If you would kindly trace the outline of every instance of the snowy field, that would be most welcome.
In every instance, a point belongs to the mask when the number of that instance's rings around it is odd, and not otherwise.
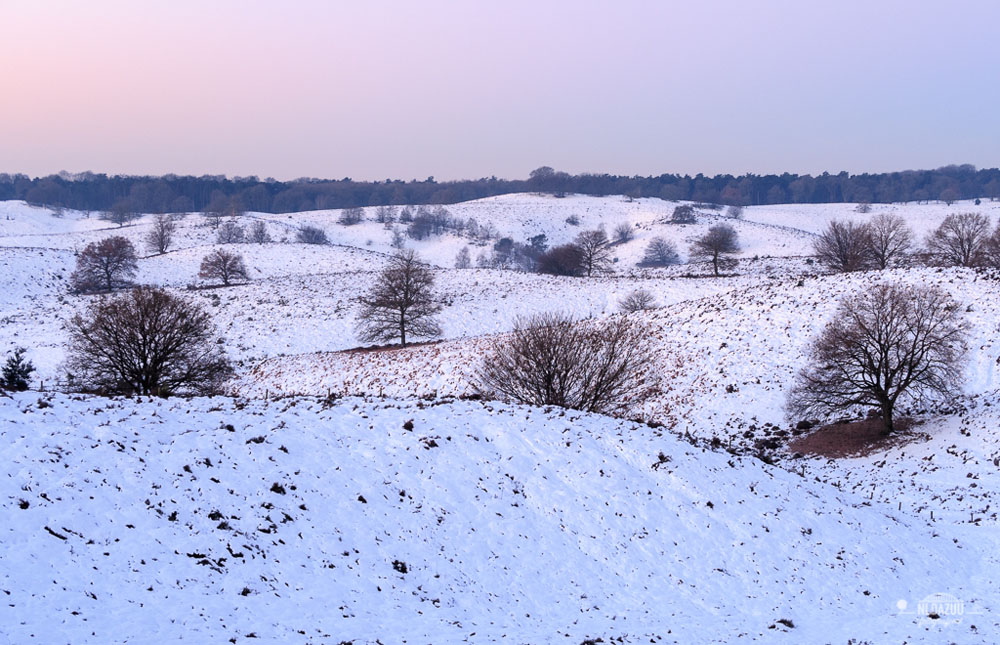
[[[740,220],[700,208],[696,225],[668,224],[676,202],[521,194],[448,206],[452,216],[478,221],[519,242],[543,233],[551,246],[571,241],[581,230],[629,224],[636,239],[614,246],[614,273],[594,278],[566,278],[488,269],[454,269],[455,254],[468,245],[474,258],[490,248],[451,234],[406,243],[432,265],[444,306],[442,341],[387,351],[357,352],[355,298],[369,286],[392,249],[392,231],[373,221],[342,227],[338,211],[245,215],[242,222],[265,221],[274,243],[230,245],[251,267],[248,284],[209,289],[196,277],[201,258],[216,247],[214,231],[198,213],[179,219],[176,243],[166,255],[140,258],[137,281],[165,286],[208,307],[238,371],[227,399],[114,400],[36,392],[0,399],[0,505],[0,642],[172,642],[581,642],[602,637],[605,642],[1000,642],[1000,373],[1000,281],[990,273],[925,267],[831,277],[808,260],[815,235],[834,219],[863,221],[885,211],[903,216],[921,239],[950,213],[979,212],[998,222],[1000,202],[875,205],[864,215],[851,204],[748,206]],[[945,412],[914,411],[918,423],[901,441],[867,456],[834,460],[798,455],[783,446],[796,435],[784,416],[784,398],[813,338],[831,317],[840,297],[885,281],[940,285],[964,306],[972,340],[963,398]],[[652,394],[630,402],[629,422],[593,415],[464,401],[485,346],[525,314],[560,310],[580,318],[618,315],[618,301],[637,287],[652,292],[660,308],[641,313],[659,357],[648,373]],[[120,228],[87,214],[0,201],[0,352],[24,346],[47,390],[60,381],[68,319],[92,298],[68,293],[75,252],[107,235],[125,235],[141,249],[152,215]],[[651,237],[672,240],[686,260],[689,243],[720,221],[734,226],[744,247],[733,275],[713,279],[702,264],[649,270],[635,267]],[[305,223],[325,229],[331,246],[294,244],[295,229]],[[963,613],[934,617],[922,600],[946,593]]]

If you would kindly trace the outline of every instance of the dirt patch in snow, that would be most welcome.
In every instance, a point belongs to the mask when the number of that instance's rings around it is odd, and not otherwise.
[[[895,447],[928,438],[926,434],[912,431],[917,422],[907,418],[896,420],[894,433],[888,435],[884,435],[882,422],[880,417],[860,420],[840,422],[824,426],[805,436],[792,440],[787,447],[790,452],[808,455],[817,455],[831,459],[866,456]]]

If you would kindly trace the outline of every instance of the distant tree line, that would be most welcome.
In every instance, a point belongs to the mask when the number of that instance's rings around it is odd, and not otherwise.
[[[605,174],[570,175],[545,166],[532,171],[527,180],[507,180],[494,177],[437,183],[432,176],[422,181],[387,180],[370,182],[305,178],[287,182],[255,177],[195,176],[112,176],[88,172],[32,178],[22,174],[0,174],[0,200],[17,199],[40,205],[92,211],[142,212],[147,213],[252,211],[277,213],[387,205],[447,204],[498,195],[530,191],[560,196],[575,193],[597,196],[622,195],[632,198],[648,197],[740,206],[783,203],[883,203],[938,200],[950,203],[957,200],[979,198],[1000,199],[1000,168],[977,170],[973,165],[950,165],[939,169],[851,175],[846,172],[814,176],[784,173],[780,175],[699,175],[620,176]]]

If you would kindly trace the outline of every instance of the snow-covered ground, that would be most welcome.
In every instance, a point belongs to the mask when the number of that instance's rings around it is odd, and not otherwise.
[[[238,371],[230,399],[151,401],[108,400],[35,393],[0,400],[0,503],[8,520],[0,530],[0,636],[15,642],[124,642],[245,639],[252,633],[265,642],[580,642],[589,637],[637,642],[728,642],[742,638],[791,642],[997,642],[997,497],[1000,493],[1000,284],[993,275],[965,270],[917,268],[828,276],[808,260],[813,239],[833,219],[864,220],[886,211],[904,216],[920,239],[953,212],[981,212],[997,223],[1000,203],[874,205],[863,215],[850,204],[750,206],[738,221],[701,208],[696,225],[666,223],[677,203],[643,199],[509,195],[448,206],[451,215],[489,225],[518,241],[544,233],[551,245],[570,242],[581,230],[629,223],[637,237],[614,247],[614,274],[585,279],[452,267],[458,251],[469,245],[473,258],[490,248],[451,234],[406,243],[432,264],[443,301],[441,343],[356,353],[355,304],[391,251],[392,231],[372,220],[345,228],[334,211],[243,217],[266,222],[274,243],[233,245],[251,267],[249,284],[197,290],[200,259],[214,247],[214,232],[199,214],[179,218],[176,243],[166,255],[140,258],[138,281],[166,286],[210,309]],[[950,411],[922,412],[905,440],[872,455],[836,460],[797,456],[781,447],[794,434],[784,416],[784,397],[813,337],[832,315],[839,297],[884,280],[940,285],[965,306],[972,340],[964,396]],[[618,302],[636,287],[652,292],[661,308],[641,314],[659,354],[649,373],[653,394],[634,401],[628,415],[652,426],[589,415],[451,400],[474,391],[474,375],[488,344],[526,314],[557,310],[582,318],[617,315]],[[39,369],[33,387],[59,382],[67,319],[92,299],[67,292],[75,251],[107,235],[126,235],[141,250],[152,216],[119,228],[91,215],[0,201],[0,352],[22,345]],[[635,266],[652,236],[673,240],[685,258],[691,241],[722,220],[736,227],[744,247],[734,275],[713,279],[697,264],[642,271]],[[951,594],[966,612],[932,620],[919,602],[935,593]],[[330,246],[295,244],[294,231],[303,223],[323,227]]]
[[[904,642],[989,639],[997,634],[996,545],[977,533],[931,527],[905,513],[886,512],[863,497],[749,458],[692,446],[672,434],[600,416],[479,403],[293,399],[239,403],[222,399],[156,401],[110,400],[30,393],[0,405],[0,456],[9,473],[0,482],[3,509],[0,632],[12,642],[241,642],[254,636],[264,642],[581,642],[586,638],[634,642]],[[959,624],[918,614],[918,602],[944,590],[962,601],[965,614]]]

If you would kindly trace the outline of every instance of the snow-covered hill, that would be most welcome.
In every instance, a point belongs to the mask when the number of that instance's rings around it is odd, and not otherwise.
[[[452,267],[458,250],[490,251],[452,233],[406,243],[431,264],[444,305],[440,343],[356,352],[355,303],[392,251],[392,231],[373,221],[342,227],[339,210],[243,217],[266,222],[273,243],[232,245],[251,267],[249,284],[210,290],[196,277],[201,258],[215,247],[215,233],[200,214],[179,218],[176,243],[167,254],[140,258],[138,281],[164,286],[208,307],[238,371],[229,398],[160,401],[108,400],[37,392],[0,399],[0,502],[6,520],[0,529],[0,636],[12,642],[211,642],[257,638],[259,642],[570,642],[729,642],[741,639],[790,642],[997,642],[997,501],[1000,489],[999,281],[989,272],[917,268],[829,277],[808,259],[813,239],[833,219],[864,220],[885,211],[901,214],[922,238],[950,213],[976,211],[998,221],[998,203],[876,205],[862,215],[850,204],[749,207],[738,221],[701,207],[696,225],[667,224],[675,203],[642,199],[506,195],[447,207],[455,218],[475,220],[519,241],[544,233],[552,245],[567,242],[582,230],[630,224],[636,239],[614,246],[614,274],[585,279]],[[800,433],[784,420],[784,397],[813,337],[831,316],[840,297],[885,280],[941,285],[965,306],[972,340],[963,400],[917,415],[917,426],[869,455],[833,460],[796,454],[785,445]],[[581,318],[617,315],[618,301],[637,287],[652,292],[660,308],[640,314],[658,351],[656,395],[633,401],[629,416],[652,424],[463,400],[486,347],[521,316],[555,309]],[[108,235],[125,235],[141,250],[152,216],[119,228],[91,215],[4,202],[0,204],[0,353],[23,345],[38,368],[33,387],[59,382],[65,351],[65,321],[92,299],[67,292],[76,250]],[[735,275],[711,278],[696,264],[646,271],[635,266],[650,238],[664,236],[686,253],[689,242],[722,220],[736,227],[744,246]],[[932,620],[921,601],[938,593],[952,596],[965,613]],[[325,229],[331,246],[294,244],[295,230],[306,223]]]
[[[5,520],[0,530],[0,635],[10,642],[295,642],[572,642],[601,638],[606,642],[806,642],[978,640],[997,633],[993,546],[866,504],[864,498],[751,459],[695,447],[664,431],[598,416],[479,403],[293,399],[243,402],[220,399],[145,401],[23,394],[0,405],[0,459],[8,471],[0,481],[0,503]],[[965,614],[958,625],[916,613],[919,601],[943,590],[962,600]]]

